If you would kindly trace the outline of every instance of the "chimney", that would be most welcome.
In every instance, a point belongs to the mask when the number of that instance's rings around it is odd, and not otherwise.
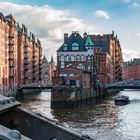
[[[83,37],[86,38],[87,37],[87,33],[85,33],[87,32],[83,33]]]
[[[64,33],[64,42],[67,42],[68,37],[68,33]]]
[[[114,31],[113,29],[112,34],[114,37]]]

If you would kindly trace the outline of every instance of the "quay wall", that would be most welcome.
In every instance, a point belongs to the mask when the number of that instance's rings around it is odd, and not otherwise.
[[[96,100],[98,99],[96,98],[100,98],[104,96],[105,94],[104,90],[100,88],[95,88],[97,89],[91,88],[75,88],[63,86],[64,87],[56,87],[52,89],[51,98],[51,106],[52,108],[67,107],[76,107],[83,103],[86,103],[87,104],[92,102]]]
[[[88,136],[86,135],[81,136],[81,134],[79,134],[73,131],[68,130],[68,128],[66,128],[58,124],[58,123],[47,118],[38,113],[34,113],[27,110],[22,107],[17,108],[19,109],[12,110],[4,113],[0,115],[0,124],[1,124],[11,129],[15,129],[19,131],[24,135],[34,140],[53,140],[53,138],[57,138],[57,140],[92,140],[90,137],[86,138],[84,138]]]

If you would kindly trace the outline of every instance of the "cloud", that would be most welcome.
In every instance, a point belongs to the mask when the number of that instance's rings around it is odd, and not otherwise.
[[[127,3],[131,3],[132,0],[122,0],[123,2],[129,4]]]
[[[123,47],[122,51],[123,55],[123,59],[126,61],[127,61],[133,58],[139,58],[140,54],[139,52],[131,49],[124,49]]]
[[[102,10],[97,10],[96,12],[95,10],[95,15],[100,18],[109,19],[110,19],[110,17],[107,12],[106,12]]]
[[[136,32],[136,37],[140,37],[140,32],[138,32],[137,34]]]
[[[139,7],[139,3],[135,2],[133,2],[132,5],[134,7]]]
[[[139,7],[140,4],[137,2],[135,2],[131,0],[123,0],[121,1],[131,6],[137,8],[135,7]]]
[[[70,33],[73,31],[71,30],[78,30],[82,32],[86,31],[93,31],[94,33],[95,28],[94,26],[90,26],[82,19],[74,17],[71,15],[71,11],[66,10],[62,10],[56,9],[47,5],[41,6],[21,5],[16,4],[7,2],[0,2],[0,9],[3,14],[6,15],[10,13],[12,13],[16,20],[21,24],[25,24],[31,32],[35,34],[35,36],[39,38],[41,41],[44,52],[42,53],[45,54],[50,59],[51,54],[56,56],[56,50],[60,47],[62,42],[63,42],[63,35],[65,32]]]

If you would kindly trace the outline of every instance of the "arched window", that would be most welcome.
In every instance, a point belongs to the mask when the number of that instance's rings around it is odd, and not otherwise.
[[[83,55],[81,55],[81,61],[85,61],[85,56]]]
[[[71,58],[68,54],[66,60],[67,61],[71,61]]]
[[[88,56],[88,60],[92,59],[91,58],[89,54]]]
[[[64,55],[61,55],[61,61],[64,61]]]
[[[75,55],[71,55],[71,61],[75,61],[74,56]]]
[[[80,55],[77,55],[76,57],[76,61],[80,61]]]

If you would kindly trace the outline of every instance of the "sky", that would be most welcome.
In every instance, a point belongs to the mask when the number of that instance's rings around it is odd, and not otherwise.
[[[22,25],[22,23],[28,28],[28,32],[32,32],[41,42],[43,50],[43,53],[49,61],[52,55],[56,59],[56,50],[62,45],[63,41],[63,37],[64,33],[68,33],[69,35],[74,31],[78,31],[82,35],[85,31],[90,34],[110,34],[113,30],[117,36],[120,42],[123,54],[124,61],[127,61],[131,59],[140,57],[140,50],[139,52],[140,44],[140,0],[23,0],[0,0],[0,11],[5,15],[12,14],[18,22]]]

